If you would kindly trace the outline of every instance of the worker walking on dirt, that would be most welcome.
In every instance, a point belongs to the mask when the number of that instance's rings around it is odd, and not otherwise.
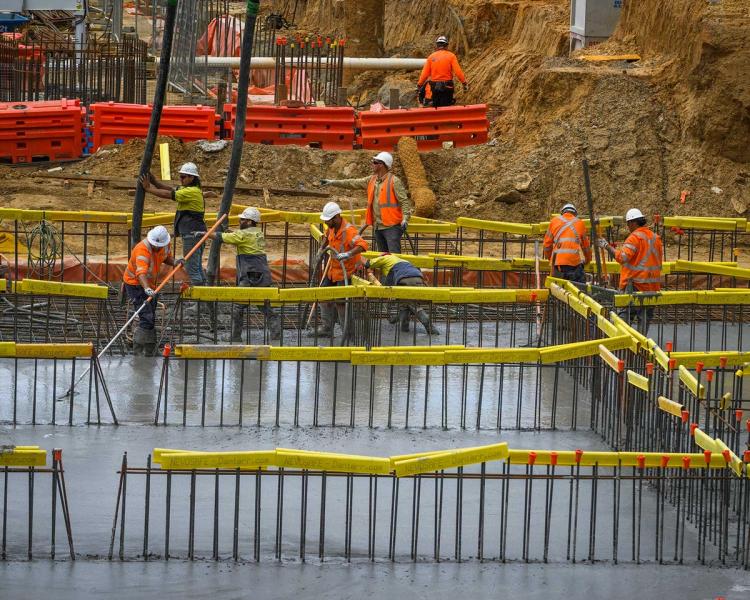
[[[423,88],[426,84],[430,87],[432,98],[432,105],[436,108],[454,105],[454,76],[462,83],[464,91],[468,91],[468,83],[455,54],[447,50],[448,39],[442,35],[436,39],[436,50],[428,57],[420,75],[417,86],[420,96],[424,95]]]
[[[659,235],[646,226],[647,221],[642,212],[635,207],[626,212],[625,220],[630,234],[622,245],[620,249],[614,248],[605,238],[600,238],[598,242],[599,246],[604,249],[621,265],[620,282],[620,289],[629,294],[636,292],[651,294],[657,294],[661,288],[661,275],[663,251],[663,244]],[[639,322],[642,332],[646,332],[653,313],[653,307],[634,307],[630,305],[626,312],[628,320]]]
[[[367,177],[341,180],[322,179],[320,184],[350,189],[366,189],[368,194],[365,224],[360,233],[368,226],[373,226],[376,245],[381,252],[401,253],[401,238],[406,232],[413,209],[407,190],[400,178],[391,173],[394,158],[389,152],[380,152],[371,161],[372,175]]]
[[[381,275],[385,277],[385,286],[425,286],[422,272],[408,261],[399,257],[384,252],[381,256],[365,261],[365,268],[379,271]],[[409,321],[410,313],[413,313],[425,329],[428,334],[437,335],[441,332],[432,324],[429,314],[424,309],[406,305],[400,308],[397,319],[403,332],[409,332]]]
[[[584,268],[592,259],[591,246],[587,228],[582,220],[578,219],[576,207],[569,202],[563,206],[560,215],[552,218],[544,237],[543,251],[544,257],[550,261],[551,271],[552,276],[579,283],[586,283]]]
[[[234,232],[210,233],[209,237],[214,240],[220,237],[223,243],[235,246],[237,251],[236,264],[236,279],[238,287],[272,287],[272,279],[265,250],[265,239],[263,231],[258,227],[261,217],[259,210],[253,207],[248,207],[240,214],[239,221],[240,230]],[[281,335],[281,322],[278,314],[274,309],[260,304],[259,309],[267,317],[271,339],[278,340]],[[242,334],[245,306],[238,304],[233,307],[232,316],[232,342],[242,342]]]
[[[342,210],[336,202],[328,202],[324,207],[320,217],[327,227],[323,244],[316,257],[316,266],[325,252],[329,254],[326,274],[320,284],[321,287],[340,286],[345,284],[344,272],[348,281],[360,262],[360,254],[368,249],[368,245],[355,226],[347,222],[342,216]],[[351,338],[351,322],[346,326],[345,305],[341,303],[321,303],[321,325],[309,332],[308,336],[313,337],[333,336],[334,322],[337,316],[343,330],[343,340]]]
[[[173,187],[157,180],[151,173],[139,179],[144,190],[160,198],[174,200],[177,204],[174,222],[174,236],[182,237],[183,247],[183,254],[187,254],[198,242],[207,229],[204,218],[205,210],[205,202],[197,166],[191,162],[183,164],[179,171],[180,186]],[[200,247],[189,259],[186,263],[186,269],[192,286],[199,286],[206,285],[207,281],[202,265],[203,247]]]
[[[147,303],[139,315],[139,322],[133,336],[133,351],[135,355],[143,355],[150,356],[155,353],[157,344],[155,324],[156,302],[155,294],[156,281],[162,264],[175,266],[185,262],[181,259],[175,261],[170,250],[171,238],[165,226],[157,226],[148,232],[147,237],[136,245],[132,251],[123,277],[125,293],[137,311],[144,303]],[[147,302],[148,298],[152,298],[151,302]]]

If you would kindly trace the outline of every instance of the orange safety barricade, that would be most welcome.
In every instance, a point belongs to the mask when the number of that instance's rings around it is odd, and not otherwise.
[[[124,143],[133,138],[146,138],[152,111],[151,105],[146,105],[106,102],[90,104],[90,113],[92,144],[91,152],[95,151],[102,145],[118,143]],[[160,135],[175,137],[184,141],[211,140],[218,139],[220,116],[216,114],[212,107],[197,105],[195,106],[164,106],[162,113],[159,130]]]
[[[476,105],[410,109],[385,110],[381,112],[367,111],[360,112],[358,124],[359,132],[357,142],[362,148],[370,150],[394,150],[400,137],[413,137],[417,142],[419,150],[428,150],[441,149],[443,142],[451,142],[457,147],[486,143],[488,139],[489,122],[487,118],[487,104]]]
[[[81,156],[83,148],[83,130],[85,119],[85,108],[81,106],[79,100],[60,99],[62,100],[8,103],[0,103],[0,162],[12,164],[74,159]]]
[[[352,150],[355,139],[355,119],[354,110],[350,107],[307,107],[295,108],[280,106],[252,105],[248,107],[246,120],[245,141],[256,143],[276,145],[311,145],[328,150]],[[233,138],[236,118],[236,105],[228,103],[225,107],[225,126],[229,138]]]

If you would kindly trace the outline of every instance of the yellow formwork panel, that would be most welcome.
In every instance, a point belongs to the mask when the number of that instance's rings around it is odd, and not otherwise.
[[[680,418],[682,417],[682,413],[684,410],[684,406],[678,403],[663,396],[659,396],[657,402],[659,409],[673,416]]]
[[[425,302],[450,303],[452,288],[441,288],[422,286],[372,286],[363,289],[363,295],[369,298],[398,299],[421,301]]]
[[[483,348],[473,348],[461,350],[451,350],[445,352],[445,364],[489,364],[493,363],[504,364],[537,363],[540,357],[540,350],[536,348],[495,348],[491,349]]]
[[[23,294],[52,295],[60,296],[84,298],[106,299],[108,296],[108,287],[95,284],[89,284],[67,283],[27,279],[15,283],[15,292]]]
[[[693,433],[694,441],[701,449],[720,454],[721,450],[714,439],[699,428],[696,428]]]
[[[582,451],[578,455],[577,451],[528,450],[511,449],[509,453],[508,462],[514,464],[529,464],[531,452],[535,454],[534,465],[551,465],[554,457],[556,465],[565,467],[578,465],[577,459],[582,467],[590,467],[596,465],[602,467],[639,467],[642,460],[644,468],[684,468],[684,459],[688,459],[690,468],[706,468],[707,464],[703,453],[680,454],[676,453],[638,452]],[[724,468],[726,464],[724,458],[719,454],[712,454],[709,465],[710,468]]]
[[[719,218],[715,217],[711,218],[699,217],[674,216],[664,217],[664,227],[677,227],[683,229],[709,230],[726,231],[745,230],[747,223],[747,219],[741,218]]]
[[[15,358],[59,359],[90,358],[93,354],[93,344],[89,343],[15,343]]]
[[[461,350],[466,347],[463,345],[457,344],[455,345],[442,345],[420,346],[375,346],[371,348],[372,351],[381,352],[441,352]],[[363,348],[354,348],[354,350],[366,350]]]
[[[284,361],[304,361],[337,362],[349,362],[353,351],[364,351],[365,347],[282,347],[274,346],[270,348],[269,356],[263,360]]]
[[[175,346],[175,356],[185,359],[255,359],[260,360],[269,358],[271,349],[271,346],[265,345],[203,345],[179,344]]]
[[[624,362],[611,352],[605,345],[599,344],[598,348],[598,352],[601,359],[612,369],[616,372],[621,373],[624,368]]]
[[[277,449],[274,463],[277,467],[348,473],[379,474],[386,475],[391,472],[391,461],[387,458],[329,453],[314,453]]]
[[[507,442],[489,445],[455,450],[442,453],[399,461],[394,463],[394,467],[397,477],[401,477],[426,473],[480,463],[505,460],[509,455]]]
[[[646,377],[635,372],[631,370],[627,370],[627,380],[629,384],[642,390],[648,392],[650,388],[650,380]]]
[[[367,287],[372,285],[369,281],[360,277],[356,275],[352,275],[350,279],[350,284],[356,286]]]
[[[161,213],[157,214],[149,215],[143,217],[142,221],[142,225],[144,228],[149,227],[153,227],[159,225],[168,225],[174,222],[174,213]],[[128,225],[132,227],[132,218],[128,220]]]
[[[483,303],[513,303],[517,302],[517,297],[516,290],[508,289],[501,289],[497,290],[491,289],[477,289],[468,291],[453,291],[449,293],[449,302],[459,304],[472,303],[476,304]]]
[[[705,399],[705,388],[703,384],[699,385],[696,377],[691,373],[688,370],[684,365],[679,365],[678,370],[680,379],[693,394],[700,399]]]
[[[675,359],[676,363],[690,369],[695,369],[698,362],[701,362],[705,368],[713,368],[721,366],[722,359],[726,359],[726,366],[741,366],[750,360],[750,352],[722,351],[713,351],[708,353],[700,352],[673,352],[670,356]]]
[[[377,352],[371,351],[369,352],[352,352],[351,357],[351,365],[392,366],[432,366],[445,364],[445,352]]]
[[[702,292],[699,296],[699,304],[714,305],[745,305],[750,304],[750,290],[737,290],[732,292],[721,292],[717,291],[711,292]]]
[[[47,455],[45,450],[31,447],[17,447],[12,450],[0,453],[0,466],[15,467],[42,467],[46,466],[46,459]]]
[[[526,224],[485,220],[463,217],[459,217],[456,221],[456,225],[459,227],[489,231],[529,236],[533,235],[534,229],[531,224]]]
[[[203,301],[208,302],[214,301],[221,302],[236,302],[240,303],[251,302],[278,301],[279,297],[279,289],[276,287],[260,288],[262,287],[230,287],[208,286],[191,286],[182,292],[181,298],[187,300]]]
[[[166,470],[177,469],[255,469],[266,467],[274,462],[276,457],[275,449],[270,451],[248,451],[226,452],[193,452],[161,453],[160,458],[161,468]]]
[[[132,213],[118,212],[90,211],[68,211],[46,210],[35,210],[4,208],[0,208],[0,219],[27,221],[39,221],[45,219],[49,221],[82,222],[109,223],[113,224],[120,223],[127,223]]]
[[[516,298],[517,302],[529,302],[538,301],[543,302],[548,300],[550,295],[548,289],[531,289],[527,290],[519,289],[516,292]],[[535,300],[531,298],[535,295]]]
[[[458,255],[430,253],[430,256],[434,258],[436,265],[440,267],[461,267],[468,270],[485,271],[508,271],[514,268],[513,259],[486,258]]]
[[[282,302],[319,302],[352,298],[364,297],[365,293],[363,288],[351,285],[346,286],[338,286],[307,288],[288,288],[279,290],[279,300]]]
[[[435,456],[445,454],[449,452],[445,450],[435,450],[431,451],[427,451],[407,454],[401,455],[394,455],[389,457],[390,461],[392,470],[395,469],[395,463],[413,459],[418,458]]]
[[[620,330],[605,317],[607,316],[600,315],[596,315],[597,323],[597,328],[604,333],[609,337],[616,337],[620,334]]]
[[[741,477],[745,467],[744,463],[720,438],[716,438],[715,441],[719,451],[726,461],[725,453],[730,458],[726,466],[736,474],[736,475]]]
[[[155,464],[160,464],[162,456],[165,454],[190,453],[195,451],[190,450],[178,449],[154,448],[152,455],[152,462]]]
[[[575,451],[530,450],[526,450],[510,449],[508,462],[512,464],[529,464],[533,452],[534,456],[534,465],[550,465],[554,462],[559,466],[572,466],[577,464],[577,458],[579,454]],[[596,465],[603,466],[617,466],[619,463],[619,457],[617,452],[598,451],[580,451],[580,464],[587,467]]]
[[[314,224],[321,225],[320,213],[316,213],[292,211],[279,211],[283,221],[292,224]]]
[[[632,352],[637,352],[638,345],[645,348],[648,347],[647,338],[642,334],[632,327],[614,312],[610,312],[610,321],[623,333],[633,338],[633,343],[631,347]]]
[[[318,226],[311,224],[310,227],[310,233],[313,238],[317,241],[321,241],[323,237],[323,233],[322,231]]]
[[[598,354],[600,344],[609,350],[617,350],[629,348],[631,344],[630,336],[624,335],[602,340],[593,340],[559,345],[540,349],[540,361],[545,364],[559,362]]]
[[[455,223],[419,223],[409,222],[407,229],[407,233],[444,234],[452,234],[458,229]]]
[[[16,347],[15,349],[16,343],[14,342],[0,342],[0,358],[12,358],[16,356]]]
[[[665,371],[669,370],[669,357],[664,350],[660,347],[655,345],[652,349],[653,357],[657,364],[661,366]]]
[[[750,269],[723,265],[715,263],[703,262],[691,262],[678,260],[675,267],[681,271],[686,271],[707,274],[714,274],[743,279],[750,279]]]
[[[689,291],[676,291],[674,292],[661,292],[659,296],[642,296],[638,294],[618,294],[614,296],[614,305],[617,307],[624,307],[629,305],[638,306],[677,305],[690,304],[696,304],[699,292]]]

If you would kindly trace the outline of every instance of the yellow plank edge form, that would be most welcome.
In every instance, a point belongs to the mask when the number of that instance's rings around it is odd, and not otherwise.
[[[127,223],[132,214],[123,212],[85,211],[52,211],[0,208],[0,219],[4,219],[24,221],[39,221],[43,220],[54,221],[77,222],[90,222],[109,223],[113,224],[120,223]]]
[[[175,346],[175,356],[185,359],[239,359],[246,358],[259,359],[269,358],[271,346],[263,345],[207,345],[179,344]]]
[[[450,234],[456,231],[457,227],[455,223],[419,223],[409,222],[407,229],[407,233],[445,234]]]
[[[350,285],[346,286],[325,287],[309,288],[288,288],[278,290],[279,300],[283,302],[310,302],[323,301],[361,297],[365,295],[364,288]]]
[[[750,279],[750,269],[744,268],[725,266],[707,262],[691,262],[678,260],[676,263],[676,268],[681,270],[706,274],[714,274],[745,279]]]
[[[279,289],[275,287],[262,288],[244,287],[233,287],[191,286],[182,292],[181,298],[186,300],[207,301],[232,302],[262,302],[266,300],[275,301],[279,300]]]
[[[152,454],[152,462],[155,464],[161,464],[161,457],[165,454],[188,453],[195,451],[180,449],[154,448]]]
[[[41,343],[37,344],[31,343],[15,343],[15,358],[24,358],[55,359],[90,358],[93,353],[93,344],[89,343]]]
[[[696,445],[697,445],[704,450],[720,454],[721,451],[715,440],[699,428],[695,428],[693,435]]]
[[[715,442],[720,453],[723,455],[728,452],[729,460],[727,463],[727,467],[735,473],[739,477],[741,477],[745,468],[744,462],[719,438],[715,438]]]
[[[664,217],[664,227],[676,227],[684,229],[713,230],[731,231],[740,230],[744,230],[747,224],[747,220],[743,218],[710,218],[698,217],[676,216]]]
[[[270,451],[209,452],[190,452],[162,453],[159,458],[162,469],[243,469],[255,469],[265,467],[274,462],[276,455],[275,449]]]
[[[621,334],[620,330],[604,316],[600,315],[597,315],[597,328],[609,337],[616,337]]]
[[[506,364],[534,363],[538,362],[540,355],[540,350],[536,348],[471,348],[462,350],[449,350],[445,352],[445,364],[489,364],[487,363]]]
[[[366,287],[372,285],[369,281],[360,277],[356,275],[352,275],[350,278],[350,284],[356,286],[362,286]]]
[[[170,162],[169,143],[165,142],[159,144],[160,169],[161,179],[165,181],[171,180],[170,166]]]
[[[409,365],[418,366],[424,366],[445,365],[445,352],[371,352],[352,352],[351,357],[351,365],[368,365],[375,366],[379,365],[390,366],[405,366]]]
[[[546,301],[549,296],[549,290],[545,289],[536,290],[492,289],[479,289],[475,290],[454,290],[450,292],[450,303],[509,303],[532,302],[532,295],[535,301]]]
[[[510,449],[509,453],[508,462],[512,464],[529,464],[531,453],[535,453],[534,460],[534,465],[549,465],[554,464],[565,467],[575,466],[578,458],[582,467],[600,466],[609,467],[619,466],[626,467],[638,467],[641,458],[645,468],[684,468],[684,459],[688,459],[690,468],[706,468],[706,461],[703,453],[689,453],[685,454],[675,453],[641,452],[579,451],[527,450]],[[709,468],[723,468],[727,465],[721,454],[712,454]]]
[[[624,368],[624,362],[611,352],[606,346],[599,344],[598,347],[598,352],[600,357],[610,368],[616,372],[621,373]]]
[[[108,287],[103,285],[91,284],[65,283],[29,279],[25,279],[16,283],[15,288],[16,293],[30,294],[49,295],[105,299],[108,297]]]
[[[46,451],[42,449],[27,447],[16,447],[15,449],[0,453],[0,466],[17,467],[35,467],[40,466],[42,467],[46,465]]]
[[[621,334],[629,335],[631,339],[631,344],[629,348],[633,353],[637,353],[639,346],[646,349],[648,346],[646,337],[628,324],[614,312],[610,312],[610,321],[617,327]]]
[[[627,370],[627,380],[629,384],[634,386],[646,392],[648,392],[650,388],[650,383],[648,378],[637,373],[631,370]]]
[[[343,362],[349,362],[353,351],[365,351],[365,347],[285,347],[271,346],[269,355],[262,360],[281,361],[286,361]]]
[[[690,369],[694,369],[698,362],[702,362],[705,368],[713,368],[721,366],[722,359],[726,359],[726,365],[734,367],[743,365],[750,360],[750,352],[722,351],[713,351],[708,353],[700,352],[675,352],[671,353],[670,357],[675,359],[676,363]]]
[[[632,342],[631,338],[625,334],[620,336],[603,340],[593,340],[559,345],[547,348],[540,349],[540,361],[545,364],[559,362],[598,354],[600,344],[609,350],[617,350],[629,348]]]
[[[705,399],[705,389],[702,384],[699,386],[697,379],[683,364],[678,367],[679,374],[679,378],[694,395],[700,399]]]
[[[459,227],[514,234],[532,236],[534,231],[532,224],[526,224],[506,222],[492,221],[469,218],[463,217],[459,217],[456,221],[456,225]]]
[[[277,467],[348,473],[381,474],[389,474],[391,470],[391,461],[387,458],[339,454],[311,453],[277,449],[274,463]]]
[[[449,303],[451,296],[451,288],[443,288],[420,286],[372,286],[363,289],[363,295],[368,298],[399,299],[427,301],[443,303]]]
[[[317,241],[320,241],[323,237],[323,232],[315,225],[311,224],[310,227],[310,233],[313,238]]]
[[[499,443],[491,445],[454,450],[429,456],[419,457],[396,462],[394,467],[397,477],[414,475],[486,462],[504,460],[509,456],[508,443]]]
[[[0,358],[14,358],[16,355],[16,342],[0,342]]]
[[[657,401],[659,409],[673,416],[681,418],[684,410],[684,406],[663,396],[659,396]]]
[[[669,371],[669,361],[670,357],[666,353],[660,346],[656,345],[652,349],[654,359],[659,366],[665,371]]]
[[[394,455],[389,457],[391,464],[391,470],[395,470],[395,463],[413,459],[431,456],[436,456],[450,453],[446,450],[434,450],[432,451],[427,451],[407,454],[401,455]]]
[[[674,305],[693,304],[697,303],[699,292],[689,291],[677,291],[675,292],[662,292],[657,296],[645,296],[638,294],[616,294],[614,297],[614,303],[615,307],[624,307],[629,305],[638,306]]]

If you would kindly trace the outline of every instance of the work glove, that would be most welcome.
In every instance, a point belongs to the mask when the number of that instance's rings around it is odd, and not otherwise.
[[[603,238],[599,238],[597,241],[598,246],[603,249],[607,249],[609,245],[609,244],[607,240]]]
[[[401,225],[402,232],[406,233],[408,226],[408,220],[404,219],[401,223],[400,227]]]
[[[339,261],[342,261],[350,259],[352,255],[351,252],[342,252],[344,253],[339,253],[335,255],[335,259]]]
[[[147,288],[143,288],[145,293],[148,297],[152,297],[156,296],[156,293],[152,288],[148,287]]]
[[[179,258],[181,259],[177,259],[174,263],[174,267],[182,267],[184,268],[185,263],[185,259],[183,258]]]
[[[200,239],[206,232],[204,231],[194,231],[189,234],[193,237],[198,238]]]
[[[332,184],[333,180],[329,179],[320,179],[320,185],[323,186],[328,186]]]

